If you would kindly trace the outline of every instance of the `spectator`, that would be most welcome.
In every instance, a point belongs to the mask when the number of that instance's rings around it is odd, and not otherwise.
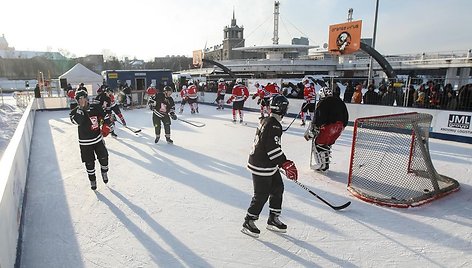
[[[381,101],[381,105],[392,106],[394,105],[396,94],[395,94],[393,86],[388,86],[387,91],[385,94],[383,94]]]
[[[368,86],[368,90],[363,96],[363,103],[366,104],[378,104],[379,100],[379,96],[378,93],[375,92],[373,83]]]
[[[39,84],[36,84],[34,91],[35,98],[41,98],[41,93]]]
[[[347,83],[347,85],[344,93],[343,100],[346,103],[351,103],[352,97],[355,91],[351,81],[350,79]]]
[[[431,87],[430,86],[429,103],[429,107],[435,109],[440,108],[440,95],[439,90],[440,92],[440,87],[439,85],[435,85]]]
[[[362,100],[362,85],[360,84],[358,84],[355,89],[355,91],[351,99],[351,103],[361,104]]]
[[[468,84],[461,87],[458,93],[458,108],[461,110],[468,111],[472,111],[472,84]]]
[[[387,90],[387,86],[385,84],[381,84],[383,85],[380,85],[378,94],[379,96],[379,101],[378,101],[380,104],[382,97],[383,99],[383,95],[386,94]]]
[[[420,108],[424,108],[425,104],[425,92],[423,91],[419,91],[417,95],[417,97],[413,105],[413,107]]]
[[[456,92],[452,90],[452,86],[451,88],[446,88],[445,94],[446,98],[445,101],[446,106],[445,106],[447,110],[456,110],[458,106],[457,98],[456,96]]]

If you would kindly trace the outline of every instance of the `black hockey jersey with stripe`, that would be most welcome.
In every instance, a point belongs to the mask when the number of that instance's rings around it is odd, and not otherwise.
[[[286,157],[281,148],[281,143],[282,127],[278,120],[274,117],[270,116],[261,120],[261,122],[256,131],[253,148],[250,154],[247,167],[254,174],[261,176],[270,176],[277,172],[280,165],[287,160]]]
[[[103,139],[101,132],[101,123],[102,119],[108,124],[110,124],[109,116],[105,112],[99,103],[91,103],[87,109],[82,110],[77,107],[70,112],[70,118],[72,122],[78,126],[78,136],[80,145],[90,145],[95,144],[99,142]]]

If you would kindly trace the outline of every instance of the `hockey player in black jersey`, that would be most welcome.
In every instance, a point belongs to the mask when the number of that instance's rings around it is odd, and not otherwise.
[[[339,97],[333,96],[332,90],[328,87],[323,87],[320,91],[320,100],[316,108],[314,120],[311,123],[304,135],[305,139],[308,140],[313,139],[312,148],[312,157],[315,159],[316,165],[310,165],[314,170],[320,172],[326,172],[329,168],[331,149],[331,147],[335,142],[348,123],[349,114],[346,105]]]
[[[254,188],[254,193],[243,224],[242,232],[254,237],[259,237],[260,231],[255,224],[265,204],[269,199],[269,209],[270,213],[267,223],[267,229],[280,232],[286,232],[287,226],[278,219],[281,213],[282,201],[284,186],[279,168],[282,168],[289,179],[297,180],[298,174],[295,164],[290,160],[287,159],[281,148],[281,143],[282,127],[280,122],[287,111],[289,101],[282,95],[278,95],[273,98],[270,103],[271,115],[262,119],[256,131],[253,148],[250,154],[247,167],[252,172],[252,176]]]
[[[101,166],[101,173],[104,184],[108,183],[108,153],[103,138],[109,134],[110,130],[109,124],[110,122],[109,118],[99,103],[89,103],[87,91],[82,90],[76,91],[76,98],[79,105],[70,112],[70,118],[73,123],[78,125],[78,136],[82,162],[85,164],[92,190],[96,190],[97,187],[95,171],[95,160],[97,158]]]
[[[110,133],[113,137],[117,137],[117,135],[114,131],[115,124],[112,115],[111,104],[112,102],[106,91],[106,85],[102,85],[97,91],[97,95],[98,94],[95,98],[95,100],[99,102],[103,109],[109,117],[110,119],[110,125],[109,125],[111,129]]]
[[[148,105],[153,112],[153,126],[154,124],[156,138],[154,139],[157,144],[160,138],[161,126],[161,122],[164,126],[164,130],[166,139],[166,141],[172,145],[173,141],[170,137],[171,133],[170,125],[171,127],[171,118],[176,121],[177,117],[175,111],[175,104],[173,99],[171,96],[172,92],[172,88],[170,86],[166,86],[163,93],[161,89],[154,95],[149,98]]]

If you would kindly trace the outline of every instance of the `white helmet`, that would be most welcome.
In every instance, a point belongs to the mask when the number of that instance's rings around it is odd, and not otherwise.
[[[194,83],[195,82],[191,79],[189,80],[188,81],[188,85],[193,85]]]
[[[309,83],[308,77],[307,79],[306,77],[302,79],[302,83],[304,84]]]
[[[182,87],[182,90],[186,90],[187,88],[186,84],[185,86],[184,84]]]
[[[333,94],[332,90],[328,87],[322,87],[320,90],[319,95],[320,93],[320,99],[323,99],[330,96],[333,96]]]
[[[236,84],[242,84],[242,79],[241,78],[237,78],[236,80]]]
[[[224,80],[225,79],[221,78],[217,81],[220,82],[224,82]]]

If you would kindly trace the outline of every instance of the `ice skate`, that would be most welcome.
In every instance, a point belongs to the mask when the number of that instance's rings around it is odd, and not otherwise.
[[[243,233],[255,238],[259,237],[260,231],[255,224],[255,221],[253,220],[246,219],[244,223],[243,222],[243,227],[241,231]]]
[[[153,142],[157,143],[158,143],[158,142],[160,138],[159,136],[156,136],[155,141]]]
[[[166,139],[167,143],[172,144],[173,144],[173,140],[169,137],[166,137]]]
[[[103,172],[101,173],[103,181],[106,185],[108,182],[108,177],[107,172]]]
[[[92,190],[96,190],[97,189],[97,185],[96,180],[90,180],[91,188]]]
[[[110,133],[112,137],[116,138],[118,135],[113,131]]]
[[[283,222],[281,222],[278,216],[274,214],[271,214],[267,222],[267,227],[265,227],[269,230],[277,232],[285,233],[287,228],[287,224],[286,226]]]

